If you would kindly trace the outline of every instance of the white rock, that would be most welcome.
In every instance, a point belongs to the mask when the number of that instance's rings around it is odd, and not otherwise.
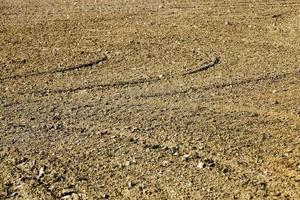
[[[198,169],[203,169],[205,167],[205,163],[201,162],[199,162],[197,166]]]
[[[162,164],[164,166],[166,166],[170,163],[167,161],[163,161]]]
[[[67,196],[63,196],[62,199],[67,200],[65,199],[70,199],[72,197],[69,195],[65,195]]]
[[[133,186],[131,181],[129,181],[128,184],[128,188],[132,188]]]
[[[41,167],[38,174],[37,179],[40,179],[44,174],[44,172],[45,168],[43,167]]]
[[[186,161],[189,157],[191,155],[185,154],[187,155],[182,156],[182,161]]]
[[[132,163],[130,161],[126,161],[125,164],[125,166],[128,166]]]

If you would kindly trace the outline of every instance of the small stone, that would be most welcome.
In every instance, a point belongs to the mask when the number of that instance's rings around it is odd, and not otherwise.
[[[281,194],[281,192],[277,191],[275,195],[276,196],[280,196]]]
[[[273,90],[272,92],[273,94],[277,93],[277,90]]]
[[[125,166],[128,166],[132,163],[130,161],[126,161],[125,164]]]
[[[79,200],[80,199],[78,194],[74,193],[71,195],[72,200]]]
[[[17,193],[15,192],[11,194],[10,197],[13,197],[17,195]]]
[[[166,166],[170,163],[167,161],[163,161],[162,164],[164,166]]]
[[[75,193],[75,189],[71,188],[66,188],[68,189],[64,189],[63,188],[62,193],[63,196],[70,195],[73,193]]]
[[[109,197],[109,195],[105,193],[101,195],[103,196],[102,197],[106,199],[110,198]]]
[[[45,167],[41,167],[38,174],[37,179],[39,179],[44,175]]]
[[[48,188],[49,191],[53,191],[53,190],[55,187],[55,185],[53,185]]]
[[[87,200],[87,198],[86,194],[82,193],[79,193],[78,195],[79,199],[83,200]]]
[[[161,73],[158,77],[161,79],[164,77]]]
[[[62,199],[67,200],[65,199],[70,199],[72,197],[69,195],[65,195],[67,196],[63,196]]]
[[[227,22],[226,20],[225,25],[231,25],[231,24],[228,20]]]
[[[182,156],[182,161],[184,161],[188,160],[188,159],[190,155],[186,154],[187,155]]]
[[[63,124],[59,123],[60,124],[54,124],[53,127],[54,130],[62,130],[63,128]]]
[[[133,186],[132,182],[130,180],[128,183],[128,188],[132,188]]]
[[[201,162],[199,162],[197,166],[198,169],[203,169],[205,167],[205,163]]]

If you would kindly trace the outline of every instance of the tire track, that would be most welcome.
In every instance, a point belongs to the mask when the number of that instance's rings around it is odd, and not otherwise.
[[[57,69],[49,71],[40,72],[36,73],[21,75],[16,75],[8,77],[1,78],[0,81],[10,80],[14,79],[27,78],[36,76],[40,76],[44,75],[60,73],[64,73],[76,70],[79,70],[85,68],[91,67],[100,63],[103,62],[108,59],[106,55],[104,55],[98,59],[85,63],[80,64],[61,69]]]
[[[207,70],[208,70],[208,69],[213,67],[219,63],[220,63],[220,59],[219,57],[215,57],[211,62],[207,63],[204,64],[199,67],[197,67],[197,68],[190,71],[182,75],[188,75],[200,72]]]
[[[118,81],[116,82],[104,84],[98,84],[94,85],[82,86],[74,88],[65,89],[49,90],[39,90],[31,92],[26,92],[18,93],[22,95],[29,94],[37,94],[46,95],[58,93],[70,93],[77,92],[83,90],[100,89],[100,90],[112,88],[126,87],[129,86],[155,82],[158,81],[163,80],[167,80],[193,74],[198,72],[205,71],[219,63],[220,61],[219,57],[215,57],[211,62],[205,63],[201,65],[201,66],[186,73],[166,75],[162,77],[158,76],[156,76],[148,78],[129,80]],[[90,63],[80,65],[75,68],[81,67],[80,68],[88,66],[92,66],[94,62]],[[71,68],[65,69],[63,71],[69,71],[74,69],[75,67]],[[99,59],[97,62],[101,62]],[[62,70],[59,70],[60,73]]]
[[[300,69],[290,72],[275,75],[271,76],[270,75],[247,79],[235,82],[231,82],[219,84],[213,84],[205,86],[197,87],[190,87],[184,90],[179,91],[175,91],[160,93],[148,94],[144,95],[136,96],[136,98],[145,98],[143,99],[152,98],[156,98],[171,97],[177,95],[185,95],[189,93],[204,91],[214,89],[220,89],[228,87],[245,85],[253,83],[258,83],[262,81],[275,80],[273,81],[283,79],[289,76],[295,76],[300,74]],[[21,95],[31,94],[32,95],[39,95],[42,97],[50,95],[60,94],[67,93],[74,93],[78,92],[82,90],[90,90],[92,89],[97,90],[101,90],[101,91],[110,89],[111,87],[118,88],[122,88],[130,86],[135,86],[141,84],[148,83],[152,83],[165,80],[158,77],[153,77],[146,79],[140,79],[128,81],[121,81],[113,83],[94,85],[87,86],[75,88],[66,89],[50,90],[51,91],[44,90],[29,92],[18,93]],[[23,102],[21,103],[17,101],[4,105],[5,108],[19,105],[25,103]]]
[[[150,83],[155,82],[160,80],[160,78],[158,77],[151,77],[153,78],[144,79],[140,79],[124,81],[120,81],[111,83],[104,84],[92,85],[85,86],[74,88],[65,89],[49,90],[41,90],[30,92],[28,92],[18,93],[22,95],[28,94],[35,95],[41,94],[39,95],[46,96],[52,94],[68,93],[72,93],[84,90],[93,90],[91,89],[103,90],[113,88],[120,88],[130,86],[135,86],[141,84]]]
[[[197,92],[205,90],[216,89],[220,89],[228,87],[236,86],[240,86],[245,85],[252,83],[257,83],[261,81],[274,80],[278,80],[283,79],[288,76],[293,75],[300,74],[300,70],[296,70],[298,71],[289,72],[277,75],[270,76],[270,75],[258,77],[259,78],[252,78],[239,81],[220,84],[212,84],[207,86],[197,87],[191,87],[185,90],[180,91],[176,91],[167,93],[159,93],[147,95],[142,95],[141,98],[159,98],[168,96],[172,96],[176,95],[185,94],[191,92]]]
[[[280,119],[284,118],[292,120],[298,123],[300,123],[300,116],[296,115],[297,114],[290,113],[283,111],[276,111],[264,109],[260,107],[261,108],[259,108],[252,106],[244,106],[240,105],[238,106],[235,104],[230,104],[226,103],[228,104],[217,105],[219,106],[214,105],[213,108],[219,111],[232,112],[232,111],[239,112],[245,112],[256,113],[263,116],[267,116],[272,118],[275,119]]]
[[[147,83],[151,83],[168,80],[175,78],[185,77],[196,73],[205,71],[211,68],[220,63],[220,57],[214,57],[212,61],[203,64],[196,68],[184,73],[178,74],[164,75],[163,77],[157,76],[147,78],[130,80],[126,80],[109,83],[99,84],[93,85],[81,86],[74,88],[63,89],[45,90],[39,90],[28,92],[22,92],[18,94],[23,95],[29,94],[32,95],[38,95],[45,96],[53,94],[68,93],[73,93],[78,92],[84,90],[93,90],[91,89],[100,90],[106,90],[112,88],[121,88],[130,86],[134,86]],[[289,75],[300,72],[300,70],[296,71],[290,72],[272,76],[268,75],[256,78],[252,78],[239,81],[226,83],[215,85],[206,86],[198,88],[192,87],[186,90],[182,91],[178,91],[167,93],[162,93],[140,96],[143,98],[159,97],[166,96],[170,96],[178,94],[184,94],[190,91],[207,90],[214,88],[222,88],[230,86],[235,86],[248,84],[253,82],[257,82],[272,79],[281,79]],[[103,55],[100,59],[86,63],[80,64],[72,67],[45,72],[20,76],[21,77],[26,78],[24,77],[36,76],[54,73],[63,73],[92,66],[107,60],[107,56]],[[9,77],[12,78],[16,78],[19,76]]]
[[[165,78],[156,77],[152,77],[143,79],[130,80],[126,81],[120,81],[112,83],[94,85],[90,85],[81,87],[67,89],[49,90],[43,90],[30,92],[18,93],[22,95],[28,94],[46,96],[55,94],[68,93],[75,93],[84,90],[89,90],[93,89],[98,90],[107,90],[113,88],[122,88],[132,86],[136,86],[141,84],[150,83],[166,80],[173,78],[178,78],[178,76],[169,76]],[[185,90],[166,93],[159,93],[147,95],[142,95],[138,97],[142,98],[158,98],[183,94],[190,92],[198,92],[202,90],[218,89],[227,87],[238,86],[244,85],[252,83],[257,83],[261,81],[274,80],[279,80],[291,75],[295,75],[300,73],[300,69],[295,71],[271,76],[269,75],[263,76],[256,78],[252,78],[239,81],[235,82],[231,82],[219,84],[212,84],[207,86],[197,87],[191,87]],[[184,75],[179,75],[182,76]]]

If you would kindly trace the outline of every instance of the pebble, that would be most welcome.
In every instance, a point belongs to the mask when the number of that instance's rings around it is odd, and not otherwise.
[[[277,191],[275,195],[276,196],[280,196],[282,193],[279,191]]]
[[[188,159],[190,155],[187,154],[182,156],[182,161],[184,161],[188,160]]]
[[[67,196],[63,196],[62,199],[70,199],[72,197],[69,195],[65,195]]]
[[[64,196],[69,195],[75,192],[75,189],[71,188],[67,188],[69,189],[63,189],[62,192],[63,197]]]
[[[45,168],[43,167],[41,167],[38,174],[37,179],[39,179],[43,176]]]
[[[225,21],[225,25],[230,25],[232,24],[228,21]]]
[[[205,167],[205,163],[201,162],[199,162],[197,166],[198,169],[203,169]]]
[[[132,163],[130,161],[126,161],[125,164],[125,166],[128,166]]]
[[[101,196],[106,199],[109,198],[109,195],[105,193]]]
[[[128,188],[132,188],[133,186],[132,182],[130,180],[128,183]]]
[[[72,200],[79,200],[79,195],[75,193],[74,192],[71,196]]]
[[[13,197],[17,195],[17,194],[18,193],[14,192],[9,196],[12,197]]]
[[[163,161],[162,164],[164,166],[166,166],[170,163],[167,161]]]

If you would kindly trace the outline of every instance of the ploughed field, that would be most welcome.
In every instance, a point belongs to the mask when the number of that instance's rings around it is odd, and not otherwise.
[[[187,0],[166,1],[156,0],[43,0],[0,0],[0,199],[205,199],[300,199],[300,2],[296,0],[259,0],[255,1]]]

